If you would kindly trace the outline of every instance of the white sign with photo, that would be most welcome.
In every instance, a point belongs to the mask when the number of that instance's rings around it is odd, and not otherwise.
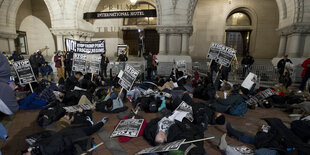
[[[70,106],[66,107],[62,107],[67,111],[65,112],[74,112],[78,111],[79,107],[80,108],[84,110],[91,110],[96,108],[92,105],[90,104],[81,104],[79,105]]]
[[[22,60],[14,62],[13,61],[13,66],[16,72],[19,79],[20,84],[23,85],[28,84],[32,82],[35,82],[36,80],[35,76],[32,69],[31,65],[28,59],[24,59],[26,60]]]
[[[123,87],[121,88],[127,89],[125,90],[130,91],[132,87],[132,86],[134,83],[139,74],[139,71],[137,70],[133,67],[127,64],[126,64],[125,68],[123,72],[124,72],[121,76],[121,77],[118,83]]]
[[[176,111],[174,111],[172,116],[176,115],[175,116],[174,120],[175,119],[180,121],[181,119],[181,122],[184,117],[188,119],[191,122],[193,122],[194,118],[193,117],[193,113],[192,106],[189,105],[183,101],[182,101],[180,105],[174,110]]]
[[[140,130],[142,126],[144,120],[142,119],[128,119],[124,120],[121,120],[117,126],[114,130],[110,137],[124,136],[131,137],[138,137]]]
[[[249,90],[250,90],[257,81],[257,75],[255,75],[255,74],[250,72],[246,78],[243,82],[241,86]]]

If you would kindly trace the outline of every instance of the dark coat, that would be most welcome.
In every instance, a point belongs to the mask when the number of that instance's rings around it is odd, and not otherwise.
[[[128,57],[124,54],[120,54],[118,58],[120,62],[126,62],[128,59]]]
[[[216,109],[217,112],[224,112],[222,113],[226,112],[232,107],[236,105],[238,105],[242,103],[244,101],[248,99],[248,97],[242,94],[236,93],[234,93],[230,95],[225,99],[221,98],[217,99],[216,104],[215,102],[212,106]]]
[[[102,56],[101,63],[101,69],[102,69],[106,70],[107,66],[109,62],[109,61],[108,57]]]
[[[302,140],[298,137],[290,130],[284,125],[280,119],[276,118],[266,118],[268,119],[264,119],[268,124],[271,128],[268,133],[260,132],[256,133],[254,144],[257,149],[262,148],[271,148],[276,150],[282,155],[305,155],[309,154],[310,150],[310,145],[302,142]]]
[[[153,62],[153,56],[151,55],[144,55],[145,60],[146,58],[147,64],[147,68],[152,69],[153,67],[152,60]]]
[[[196,103],[192,105],[193,111],[194,123],[201,126],[205,129],[207,129],[208,125],[208,124],[213,125],[215,125],[216,124],[215,119],[215,109],[212,108],[202,103]]]
[[[72,92],[67,92],[64,97],[63,99],[63,103],[67,106],[77,105],[80,99],[84,94],[90,102],[91,100],[92,102],[92,96],[89,92],[80,90],[75,90]]]
[[[202,128],[191,123],[185,119],[184,118],[183,122],[175,121],[175,124],[171,125],[168,132],[167,143],[172,142],[177,140],[186,139],[186,141],[189,141],[203,138],[204,137],[203,128]],[[143,134],[144,138],[148,141],[149,144],[155,146],[155,138],[157,133],[158,123],[159,122],[161,118],[155,118],[148,123],[145,129]],[[192,149],[189,153],[189,154],[194,155],[204,154],[205,152],[204,148],[203,147],[203,142],[196,142],[198,143],[194,143],[197,147]],[[180,149],[183,150],[184,148],[184,150],[190,145],[182,145]]]
[[[242,65],[246,65],[251,66],[254,62],[254,60],[252,56],[247,56],[243,58],[241,63]]]
[[[79,86],[79,82],[78,79],[76,79],[74,75],[70,77],[66,80],[64,87],[65,91],[69,92],[69,91],[73,90],[75,86]]]
[[[34,54],[30,56],[29,60],[32,68],[38,69],[39,67],[39,63],[40,65],[39,60],[37,53],[36,55]]]
[[[278,62],[277,66],[279,74],[283,74],[283,73],[285,69],[285,65],[287,62],[292,64],[292,61],[289,59],[286,60],[286,61],[283,59],[282,59]]]

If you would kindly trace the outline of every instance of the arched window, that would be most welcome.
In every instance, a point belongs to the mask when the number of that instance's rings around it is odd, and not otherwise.
[[[155,17],[141,17],[139,18],[124,18],[124,25],[156,25],[157,23],[157,18]],[[131,6],[130,10],[148,10],[157,9],[152,4],[145,2],[139,2],[135,4],[136,5]]]
[[[251,20],[247,14],[242,12],[236,12],[234,13],[233,13],[227,18],[226,25],[229,26],[251,26]]]

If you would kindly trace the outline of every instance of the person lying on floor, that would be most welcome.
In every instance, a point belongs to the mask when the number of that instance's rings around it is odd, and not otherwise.
[[[203,138],[204,137],[203,128],[192,123],[186,119],[186,118],[182,120],[182,122],[173,119],[173,117],[168,116],[166,117],[160,118],[156,118],[150,121],[147,125],[145,129],[143,134],[144,138],[148,141],[149,144],[154,146],[175,141],[177,140],[186,139],[186,141],[194,140]],[[205,151],[203,147],[203,142],[196,142],[198,143],[194,143],[197,147],[193,148],[189,153],[190,154],[200,155],[205,154]],[[182,145],[180,149],[184,151],[190,145]]]
[[[58,124],[61,128],[65,128],[71,126],[91,126],[93,125],[92,116],[92,111],[88,110],[84,110],[81,108],[79,108],[78,111],[77,111],[73,113],[67,113],[57,122]]]
[[[291,122],[291,129],[285,126],[280,119],[276,118],[267,118],[263,120],[265,120],[268,124],[268,126],[263,126],[260,131],[256,133],[255,137],[247,136],[242,132],[232,128],[231,124],[227,123],[226,127],[228,136],[233,137],[244,143],[254,145],[257,150],[263,148],[265,149],[274,150],[280,154],[305,155],[309,154],[310,150],[310,145],[305,142],[309,141],[309,134],[306,133],[309,131],[309,122],[307,127],[306,122],[296,121]]]
[[[228,110],[232,107],[236,105],[238,105],[247,100],[249,98],[246,95],[247,91],[244,87],[243,89],[240,84],[238,84],[233,86],[233,89],[231,93],[226,99],[222,98],[220,98],[217,94],[216,98],[217,98],[216,102],[210,105],[212,107],[214,107],[217,112],[221,112],[224,113],[228,112]],[[210,104],[209,102],[208,104]]]
[[[63,129],[52,135],[44,138],[36,142],[27,149],[27,150],[23,151],[23,155],[31,155],[35,154],[35,155],[39,154],[46,155],[52,155],[61,154],[72,155],[75,150],[74,149],[75,142],[79,140],[80,138],[90,136],[101,129],[104,125],[109,119],[108,117],[104,117],[101,121],[92,126],[76,127],[72,128],[70,127]]]
[[[62,92],[63,93],[59,96],[62,97],[63,97],[62,104],[63,102],[66,106],[70,106],[78,104],[79,101],[82,96],[85,95],[89,101],[92,101],[92,95],[88,90],[89,86],[89,82],[88,81],[83,79],[80,83],[80,87],[75,87],[73,91],[71,93],[70,91]]]
[[[110,113],[113,112],[119,112],[127,110],[128,107],[125,107],[122,100],[117,96],[112,97],[114,96],[110,95],[114,93],[112,90],[114,89],[111,89],[111,90],[104,100],[103,102],[99,103],[96,104],[96,110],[98,111]],[[120,94],[119,96],[121,96]]]

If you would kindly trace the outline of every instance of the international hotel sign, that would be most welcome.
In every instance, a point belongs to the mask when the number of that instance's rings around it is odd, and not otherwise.
[[[100,12],[92,12],[84,13],[84,15],[83,19],[87,20],[88,19],[95,19],[112,18],[129,18],[146,17],[157,17],[156,10],[157,9],[153,9],[149,10],[136,10],[122,11],[118,11]]]

